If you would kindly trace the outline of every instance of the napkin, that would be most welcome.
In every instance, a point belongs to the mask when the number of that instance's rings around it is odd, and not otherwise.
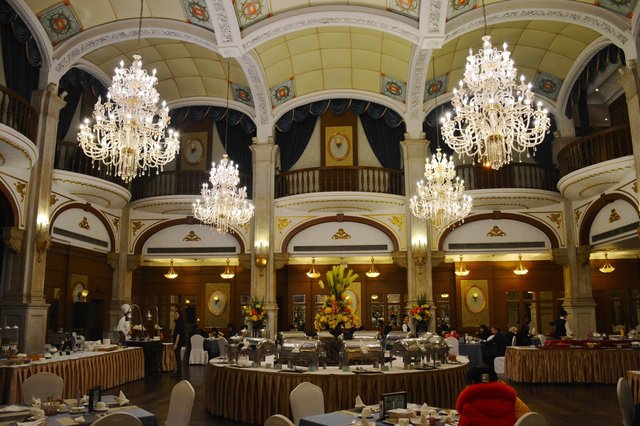
[[[120,391],[119,395],[115,397],[116,402],[121,406],[126,404],[130,401],[126,397],[122,391]]]
[[[35,421],[23,422],[17,422],[16,425],[19,426],[36,426],[43,425],[47,420],[46,418],[42,418]]]
[[[0,412],[3,413],[20,412],[29,410],[28,409],[28,408],[23,406],[13,405],[9,405],[11,406],[4,407],[0,409]]]
[[[420,413],[425,414],[425,415],[429,412],[430,408],[427,403],[424,403],[420,408]]]
[[[366,403],[365,405],[364,403],[360,396],[358,395],[355,399],[355,408],[361,408],[365,407]]]
[[[83,416],[79,416],[79,417],[74,418],[75,422],[79,424],[82,424],[86,422],[86,421]]]
[[[41,399],[36,397],[32,397],[32,406],[37,407],[41,407]]]

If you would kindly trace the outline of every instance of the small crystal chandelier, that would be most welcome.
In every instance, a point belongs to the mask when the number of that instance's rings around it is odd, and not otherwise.
[[[470,271],[466,269],[466,268],[463,262],[463,257],[461,254],[459,257],[459,264],[458,268],[455,269],[454,274],[458,276],[465,276],[469,275]]]
[[[528,273],[528,269],[524,267],[524,266],[522,263],[522,256],[520,253],[518,256],[518,261],[517,268],[513,270],[513,273],[517,275],[524,275]]]
[[[600,272],[605,273],[610,273],[614,271],[615,269],[615,267],[611,265],[608,259],[608,254],[605,250],[604,257],[605,255],[605,261],[604,265],[600,268],[599,269]]]
[[[174,279],[178,277],[178,273],[174,270],[173,265],[173,259],[171,259],[170,262],[170,268],[168,272],[163,275],[168,279]]]
[[[224,271],[220,274],[221,278],[226,279],[230,279],[234,278],[235,274],[233,270],[231,269],[230,264],[230,260],[228,257],[226,260],[226,267]]]
[[[371,264],[369,270],[364,274],[368,277],[371,278],[375,278],[379,276],[381,274],[380,273],[376,268],[374,262],[374,257],[371,257]]]
[[[528,158],[530,147],[535,152],[535,146],[541,143],[550,126],[550,120],[547,116],[547,112],[539,102],[535,111],[532,107],[533,97],[530,83],[526,85],[523,74],[518,85],[516,81],[517,70],[505,43],[502,51],[493,48],[488,34],[485,8],[483,0],[482,5],[484,24],[483,46],[475,56],[470,48],[463,79],[459,84],[459,89],[454,89],[452,103],[455,109],[455,117],[448,113],[442,120],[443,126],[442,131],[445,142],[461,156],[470,156],[485,166],[496,170],[512,161],[514,153],[522,154],[526,152]]]
[[[212,163],[209,180],[211,188],[208,183],[203,183],[201,190],[202,202],[199,198],[193,205],[193,216],[207,226],[215,227],[219,233],[227,233],[235,225],[243,225],[249,221],[253,215],[254,206],[246,200],[247,196],[246,187],[238,188],[240,181],[238,167],[228,157],[226,153],[227,147],[229,112],[229,91],[227,86],[227,106],[225,122],[225,140],[224,145],[225,153],[216,167],[216,162]],[[230,59],[227,68],[227,77],[229,77],[230,65]]]
[[[315,264],[315,257],[312,257],[311,263],[311,267],[309,270],[306,274],[309,278],[314,279],[318,278],[321,275],[319,271],[316,269]]]
[[[97,123],[92,127],[88,118],[81,126],[77,138],[85,154],[94,161],[106,165],[108,174],[118,176],[128,182],[138,175],[151,174],[151,169],[156,168],[158,174],[165,165],[174,159],[179,150],[180,144],[177,133],[169,128],[167,136],[164,131],[170,123],[169,112],[165,102],[162,102],[162,107],[158,107],[159,95],[155,88],[157,83],[156,70],[150,76],[142,67],[142,62],[139,54],[143,7],[141,0],[136,53],[130,68],[124,69],[124,60],[115,71],[111,86],[108,90],[106,102],[102,103],[101,97],[95,105],[93,115]]]

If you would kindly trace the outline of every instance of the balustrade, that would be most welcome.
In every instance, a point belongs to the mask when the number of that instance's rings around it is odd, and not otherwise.
[[[0,123],[4,124],[14,129],[24,135],[36,145],[37,136],[38,113],[30,104],[23,99],[18,94],[3,86],[0,86]]]

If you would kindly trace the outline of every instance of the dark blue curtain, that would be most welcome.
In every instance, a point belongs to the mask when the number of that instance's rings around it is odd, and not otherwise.
[[[305,150],[315,127],[317,120],[317,115],[313,114],[308,106],[303,106],[290,111],[280,118],[276,124],[275,139],[275,144],[278,145],[280,153],[280,171],[288,171],[292,167],[301,156]]]
[[[66,103],[65,107],[60,111],[59,120],[57,131],[57,140],[62,140],[68,132],[73,118],[82,95],[85,90],[91,90],[93,94],[105,98],[107,90],[101,82],[88,73],[76,68],[72,68],[60,79],[58,94],[66,91],[67,95],[65,99]]]

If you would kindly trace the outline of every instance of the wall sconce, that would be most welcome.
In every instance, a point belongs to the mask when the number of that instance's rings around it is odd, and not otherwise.
[[[412,251],[414,263],[418,271],[418,274],[422,274],[424,271],[424,267],[426,263],[426,252],[425,247],[421,240],[418,240],[416,244],[413,245],[413,249]]]
[[[380,273],[375,267],[374,261],[374,257],[371,257],[371,264],[369,270],[364,274],[368,277],[371,278],[375,278],[379,276],[381,274]]]
[[[163,275],[168,279],[174,279],[178,277],[178,273],[174,270],[173,265],[173,259],[171,259],[170,262],[170,268],[168,272]]]
[[[219,303],[220,298],[218,296],[214,296],[213,299],[213,300],[215,304]]]
[[[610,273],[614,271],[616,269],[610,263],[608,259],[608,254],[605,250],[604,257],[605,255],[605,261],[604,265],[600,268],[599,269],[600,272],[605,273]]]
[[[48,219],[43,217],[38,217],[37,225],[36,240],[36,250],[38,254],[37,258],[37,262],[41,263],[42,259],[42,255],[49,249],[51,242],[51,236],[49,233],[49,226]]]
[[[255,248],[256,252],[255,253],[255,263],[259,270],[259,275],[262,276],[264,275],[264,270],[268,263],[268,244],[261,242]]]
[[[479,297],[479,293],[474,291],[472,294],[472,296],[474,300],[474,302],[477,301],[478,297]]]
[[[454,274],[458,276],[465,276],[469,275],[470,271],[465,268],[463,261],[463,257],[461,254],[459,257],[459,264],[458,268],[455,269]],[[476,295],[474,298],[477,297]]]
[[[233,270],[231,269],[230,264],[230,260],[228,257],[226,260],[226,267],[224,271],[220,274],[221,278],[226,279],[230,279],[234,278],[235,274]]]
[[[518,256],[518,261],[517,268],[513,270],[514,274],[519,275],[524,275],[528,273],[528,269],[524,267],[524,266],[522,263],[522,256],[520,253]]]
[[[82,289],[84,290],[79,291],[77,295],[77,300],[80,302],[86,302],[89,294],[89,291],[86,289]]]
[[[315,257],[312,257],[311,263],[311,267],[309,270],[306,274],[309,278],[314,279],[318,278],[321,275],[319,271],[316,269],[315,264]]]

